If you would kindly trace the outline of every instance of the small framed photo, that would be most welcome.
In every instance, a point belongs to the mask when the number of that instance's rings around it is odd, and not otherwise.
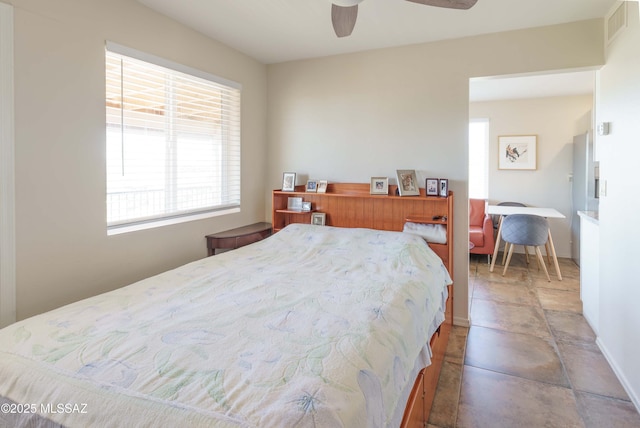
[[[436,178],[427,178],[425,187],[427,196],[438,196],[439,194],[439,180]]]
[[[388,177],[372,177],[370,187],[370,194],[375,195],[388,195]]]
[[[415,170],[397,170],[397,175],[399,195],[402,196],[416,196],[420,194]]]
[[[328,185],[328,181],[326,180],[318,180],[317,189],[317,193],[326,193]]]
[[[288,197],[288,202],[287,209],[291,211],[302,211],[303,209],[303,202],[302,197]]]
[[[305,201],[303,201],[302,204],[302,211],[306,211],[305,212],[311,211],[311,202]]]
[[[318,185],[318,181],[316,180],[308,180],[306,186],[306,192],[316,193],[317,191]]]
[[[443,197],[447,197],[448,195],[448,179],[439,179],[438,182],[439,192],[439,196]]]
[[[296,173],[294,172],[286,172],[284,173],[283,174],[283,178],[282,191],[294,191],[295,189],[296,177]]]
[[[326,213],[312,213],[311,218],[311,224],[313,225],[324,226],[326,221]]]

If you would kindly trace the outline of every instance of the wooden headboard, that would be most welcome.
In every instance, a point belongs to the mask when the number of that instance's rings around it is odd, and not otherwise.
[[[425,189],[420,188],[420,196],[395,196],[396,185],[389,185],[389,195],[371,195],[369,183],[332,183],[328,185],[326,193],[305,192],[305,186],[296,186],[295,191],[273,190],[272,221],[273,231],[276,232],[291,223],[310,223],[312,211],[326,213],[326,225],[352,228],[359,227],[383,230],[402,231],[406,221],[419,223],[440,224],[446,228],[447,244],[428,244],[443,261],[449,272],[453,277],[453,192],[449,192],[447,197],[425,196]],[[312,206],[311,212],[287,210],[289,197],[302,197],[304,202],[311,202]]]

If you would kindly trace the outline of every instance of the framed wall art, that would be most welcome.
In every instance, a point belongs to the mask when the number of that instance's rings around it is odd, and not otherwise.
[[[498,152],[499,156],[498,165],[498,169],[505,170],[537,170],[537,135],[508,135],[498,137]]]

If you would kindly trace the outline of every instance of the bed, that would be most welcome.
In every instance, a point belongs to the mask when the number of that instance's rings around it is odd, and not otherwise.
[[[400,427],[418,373],[431,363],[430,341],[444,320],[451,277],[441,260],[419,235],[371,229],[291,224],[263,241],[230,252],[203,259],[125,287],[24,320],[0,330],[0,426],[86,426],[347,427]]]

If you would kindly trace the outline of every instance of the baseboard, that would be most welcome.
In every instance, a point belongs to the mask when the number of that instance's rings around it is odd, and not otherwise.
[[[471,322],[470,318],[466,318],[456,317],[454,315],[453,320],[453,325],[458,326],[469,328],[471,324]]]
[[[592,322],[591,318],[586,314],[583,311],[583,316],[595,334],[598,339],[599,337],[599,330],[594,322]]]
[[[599,337],[596,339],[596,343],[607,361],[614,372],[614,373],[629,396],[631,401],[634,405],[640,414],[640,400],[637,394],[633,390],[630,385],[626,378],[614,360],[604,344]]]

